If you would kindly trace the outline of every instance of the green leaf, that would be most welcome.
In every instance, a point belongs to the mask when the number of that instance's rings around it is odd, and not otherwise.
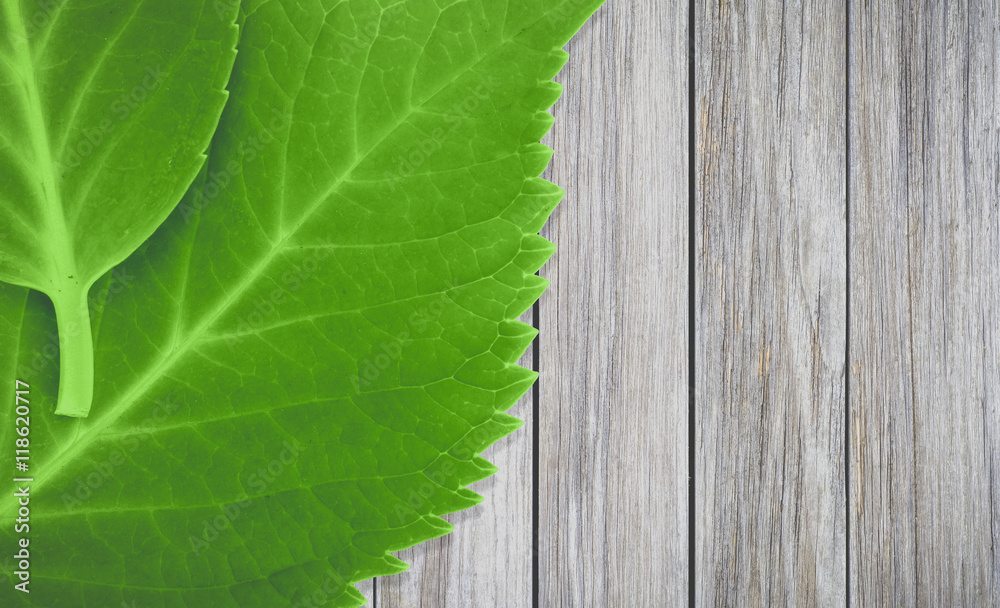
[[[97,378],[94,415],[84,420],[51,416],[46,399],[55,383],[46,337],[53,331],[52,311],[43,297],[19,288],[0,289],[0,366],[32,384],[31,595],[0,585],[0,604],[53,607],[207,607],[359,606],[364,600],[351,583],[402,571],[407,565],[389,554],[452,530],[442,515],[475,505],[483,499],[467,487],[496,469],[478,454],[522,423],[506,413],[536,377],[515,364],[536,330],[516,320],[546,286],[534,273],[553,250],[537,233],[563,192],[539,177],[552,153],[538,142],[553,124],[547,110],[561,91],[551,80],[567,59],[561,47],[599,5],[599,0],[548,2],[508,0],[274,1],[246,3],[229,100],[198,183],[151,239],[92,289]],[[0,492],[0,546],[13,547],[14,486]],[[11,447],[13,424],[6,424],[3,449]]]
[[[90,408],[93,382],[93,361],[87,293],[96,280],[136,250],[171,213],[205,161],[204,155],[226,99],[223,89],[236,54],[235,6],[215,11],[207,0],[93,2],[64,0],[0,0],[0,173],[0,281],[33,288],[49,295],[58,314],[62,368],[58,414],[86,416]]]

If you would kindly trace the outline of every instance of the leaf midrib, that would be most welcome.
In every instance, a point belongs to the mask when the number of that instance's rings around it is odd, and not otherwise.
[[[508,45],[529,28],[525,27],[516,34],[503,39],[474,62],[455,74],[436,90],[414,105],[377,141],[349,167],[308,207],[306,212],[293,228],[281,236],[268,253],[246,274],[244,279],[190,332],[180,347],[175,344],[170,353],[153,364],[141,380],[137,380],[129,391],[112,405],[86,429],[84,438],[73,442],[50,459],[39,465],[39,469],[50,472],[43,477],[38,475],[34,481],[36,494],[59,471],[92,445],[129,409],[135,404],[138,397],[154,386],[159,379],[200,340],[201,335],[229,310],[232,305],[249,289],[278,255],[286,250],[285,243],[301,229],[312,217],[338,190],[364,161],[412,117],[415,113],[463,76],[472,71],[495,53]],[[9,513],[15,500],[9,496],[0,501],[0,513]],[[550,9],[536,21],[541,21],[556,9]]]
[[[54,282],[48,289],[40,289],[53,298],[58,297],[58,285],[66,278],[74,277],[78,279],[76,265],[72,249],[72,240],[65,220],[61,192],[57,182],[50,141],[45,122],[44,110],[39,93],[36,68],[31,54],[27,31],[21,14],[20,3],[16,0],[2,0],[6,20],[19,30],[12,32],[12,45],[15,51],[15,65],[24,87],[25,101],[24,113],[35,158],[38,163],[37,173],[41,178],[43,191],[39,192],[48,237],[40,248],[51,255],[50,264],[54,264],[47,279]]]

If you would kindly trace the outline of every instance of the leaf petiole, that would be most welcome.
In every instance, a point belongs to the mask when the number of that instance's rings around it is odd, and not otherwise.
[[[87,417],[92,404],[94,383],[94,367],[93,344],[87,295],[89,290],[84,285],[75,285],[57,293],[52,298],[56,313],[58,333],[60,368],[56,414],[72,417]]]

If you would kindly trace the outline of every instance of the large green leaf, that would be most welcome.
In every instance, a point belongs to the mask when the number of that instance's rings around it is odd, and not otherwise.
[[[171,213],[205,161],[204,153],[225,103],[224,87],[236,52],[235,6],[213,10],[210,0],[128,0],[109,3],[84,0],[0,0],[0,241],[0,280],[42,291],[50,297],[58,314],[63,378],[60,385],[59,414],[86,417],[91,404],[93,373],[87,294],[95,281],[137,249]]]
[[[97,384],[94,415],[84,420],[52,416],[48,405],[55,379],[46,344],[54,319],[45,299],[22,288],[0,290],[0,368],[32,383],[31,595],[0,586],[0,605],[54,607],[205,607],[358,606],[364,601],[351,582],[402,571],[406,565],[389,554],[452,529],[440,516],[478,503],[482,498],[465,486],[492,474],[495,467],[477,454],[521,423],[506,413],[535,377],[515,363],[536,332],[516,320],[546,286],[534,273],[550,254],[552,245],[536,234],[563,193],[539,177],[552,152],[537,142],[553,123],[547,112],[561,89],[550,81],[567,59],[561,47],[596,7],[600,0],[549,2],[508,0],[275,1],[246,4],[230,98],[199,181],[154,237],[94,287]],[[14,488],[7,481],[0,495],[0,543],[13,547]],[[6,424],[4,449],[11,449],[13,424]]]

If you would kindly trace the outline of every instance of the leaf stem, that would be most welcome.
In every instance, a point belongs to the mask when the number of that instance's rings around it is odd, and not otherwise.
[[[93,399],[94,377],[94,359],[89,307],[87,297],[88,289],[82,285],[77,288],[60,291],[52,298],[56,313],[59,347],[60,371],[59,375],[56,414],[73,417],[86,417],[89,413]]]
[[[42,288],[52,299],[57,315],[60,367],[56,414],[75,417],[87,417],[92,403],[94,380],[92,337],[87,296],[92,281],[83,281],[76,264],[72,232],[66,221],[65,210],[56,174],[56,166],[45,119],[29,42],[29,34],[22,17],[19,0],[0,0],[0,8],[8,27],[7,35],[15,52],[13,68],[20,75],[26,100],[26,126],[40,176],[38,183],[46,235],[51,256],[51,277],[55,277],[51,284]]]

